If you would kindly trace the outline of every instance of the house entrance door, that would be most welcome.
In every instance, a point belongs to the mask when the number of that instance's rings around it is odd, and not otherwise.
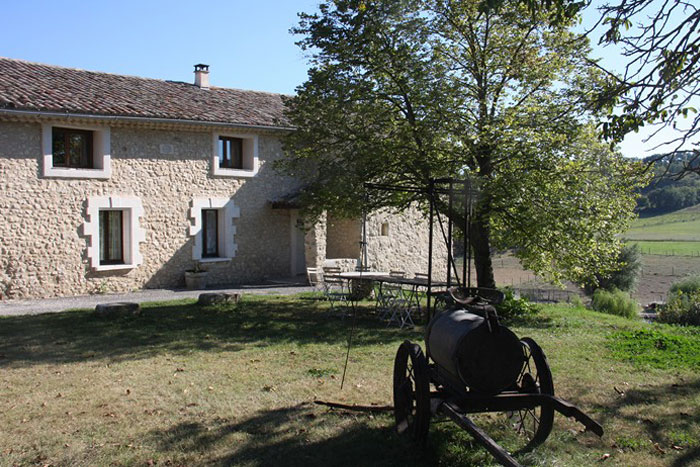
[[[290,232],[291,236],[290,241],[291,259],[290,257],[291,271],[291,275],[294,276],[304,274],[306,273],[305,256],[305,232],[300,228],[299,221],[298,210],[290,210]]]

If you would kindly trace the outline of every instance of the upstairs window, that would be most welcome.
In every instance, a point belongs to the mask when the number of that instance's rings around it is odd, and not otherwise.
[[[212,146],[211,163],[212,175],[218,177],[253,177],[257,174],[259,169],[258,146],[259,139],[257,135],[251,134],[226,134],[212,133]]]
[[[54,127],[52,130],[53,167],[80,168],[92,169],[94,167],[93,158],[93,135],[92,131]]]
[[[71,127],[67,122],[56,126],[46,122],[42,127],[42,152],[41,156],[42,176],[51,178],[94,179],[109,179],[111,175],[111,162],[110,149],[111,143],[110,128],[102,126],[91,126]]]
[[[123,220],[124,210],[99,210],[99,217],[100,265],[107,265],[124,264],[124,237]]]
[[[227,169],[244,169],[243,160],[243,140],[240,138],[220,136],[219,139],[219,167]]]

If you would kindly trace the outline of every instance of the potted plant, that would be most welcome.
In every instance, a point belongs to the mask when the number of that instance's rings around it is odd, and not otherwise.
[[[185,271],[185,280],[186,288],[190,290],[195,290],[202,289],[206,288],[208,271],[202,269],[201,265],[199,261],[195,261],[192,269]]]

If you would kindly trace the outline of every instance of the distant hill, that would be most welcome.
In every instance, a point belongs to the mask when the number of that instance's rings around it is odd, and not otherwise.
[[[625,234],[625,238],[632,240],[662,241],[700,241],[700,205],[696,205],[688,208],[666,214],[637,219],[633,224],[632,228]]]
[[[671,163],[666,159],[659,159],[659,156],[652,156],[643,160],[647,162],[655,161],[654,166],[655,178],[650,185],[640,191],[641,195],[637,204],[637,210],[642,216],[647,215],[665,213],[700,204],[700,178],[697,174],[691,173],[678,180],[677,175],[686,164],[694,167],[698,165],[697,154],[691,151],[684,151],[676,154]]]

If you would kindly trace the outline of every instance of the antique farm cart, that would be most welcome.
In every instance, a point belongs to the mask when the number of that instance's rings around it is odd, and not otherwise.
[[[503,465],[518,466],[517,461],[472,421],[467,414],[486,412],[505,412],[507,422],[524,438],[524,452],[544,442],[552,430],[554,410],[575,419],[600,437],[603,433],[602,427],[575,406],[555,396],[552,376],[544,353],[534,340],[529,338],[520,339],[510,330],[499,323],[494,305],[503,300],[503,294],[495,289],[451,288],[441,297],[443,310],[435,314],[428,325],[425,338],[426,356],[419,345],[406,341],[399,347],[395,360],[393,385],[395,418],[397,431],[409,435],[418,443],[424,443],[427,437],[431,416],[435,414],[445,415],[469,432]]]

